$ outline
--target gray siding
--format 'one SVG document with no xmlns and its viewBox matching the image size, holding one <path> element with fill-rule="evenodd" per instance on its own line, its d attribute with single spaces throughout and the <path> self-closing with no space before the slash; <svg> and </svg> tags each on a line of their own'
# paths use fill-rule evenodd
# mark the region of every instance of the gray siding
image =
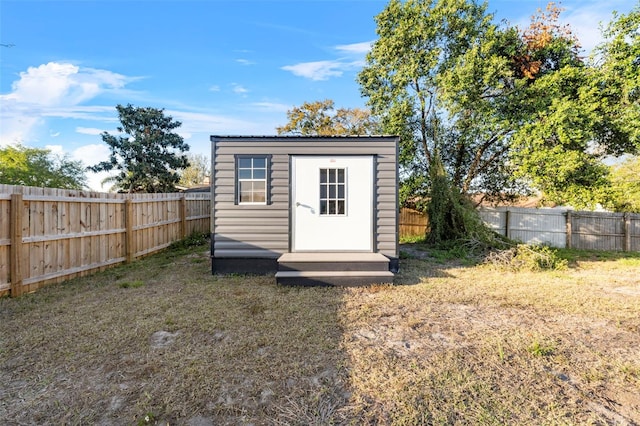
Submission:
<svg viewBox="0 0 640 426">
<path fill-rule="evenodd" d="M 222 137 L 212 136 L 212 196 L 211 229 L 215 257 L 226 258 L 252 257 L 265 258 L 276 258 L 289 251 L 290 173 L 290 155 L 375 155 L 375 225 L 374 250 L 391 257 L 398 257 L 397 198 L 397 137 Z M 235 205 L 235 154 L 271 154 L 269 191 L 271 200 L 269 205 Z"/>
</svg>

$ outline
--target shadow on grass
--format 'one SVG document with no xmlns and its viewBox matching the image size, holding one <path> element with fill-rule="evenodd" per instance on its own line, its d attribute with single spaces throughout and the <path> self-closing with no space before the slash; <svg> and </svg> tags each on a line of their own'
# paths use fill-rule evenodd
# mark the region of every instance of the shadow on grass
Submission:
<svg viewBox="0 0 640 426">
<path fill-rule="evenodd" d="M 343 289 L 283 287 L 276 285 L 274 276 L 212 276 L 205 246 L 163 252 L 127 265 L 57 285 L 53 285 L 21 298 L 0 300 L 0 377 L 1 389 L 0 423 L 33 424 L 46 423 L 103 424 L 326 424 L 346 422 L 344 410 L 349 398 L 345 382 L 347 359 L 341 349 L 342 330 L 338 317 L 343 301 Z"/>
<path fill-rule="evenodd" d="M 0 300 L 0 424 L 260 424 L 374 424 L 483 423 L 535 423 L 540 420 L 527 412 L 528 392 L 513 391 L 512 384 L 534 383 L 536 415 L 544 415 L 546 406 L 537 403 L 549 399 L 554 404 L 565 403 L 563 383 L 546 373 L 547 357 L 532 358 L 525 349 L 532 326 L 548 327 L 548 308 L 541 315 L 492 302 L 502 299 L 521 300 L 531 283 L 521 283 L 510 293 L 487 298 L 487 293 L 512 287 L 478 283 L 476 270 L 451 271 L 463 265 L 449 259 L 403 257 L 395 286 L 374 286 L 362 288 L 276 286 L 274 276 L 212 276 L 205 246 L 166 252 L 61 285 L 49 286 L 25 297 Z M 615 325 L 592 338 L 593 327 L 579 323 L 579 349 L 584 348 L 583 339 L 620 338 Z M 623 358 L 630 378 L 637 382 L 637 363 Z M 431 285 L 402 287 L 436 278 L 450 278 Z M 540 294 L 534 292 L 533 299 L 548 300 L 549 282 Z M 626 312 L 628 305 L 614 305 L 612 312 Z M 513 322 L 523 320 L 519 333 L 513 333 Z M 574 330 L 558 333 L 563 343 Z M 577 401 L 567 413 L 581 412 Z M 516 407 L 523 407 L 516 417 L 508 417 Z M 571 299 L 563 293 L 556 297 L 561 301 Z M 495 273 L 490 280 L 501 280 L 503 275 Z"/>
</svg>

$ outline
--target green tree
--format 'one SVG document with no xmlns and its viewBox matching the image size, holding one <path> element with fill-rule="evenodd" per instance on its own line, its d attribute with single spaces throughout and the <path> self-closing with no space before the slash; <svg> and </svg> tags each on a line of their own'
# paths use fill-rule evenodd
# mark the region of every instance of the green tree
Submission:
<svg viewBox="0 0 640 426">
<path fill-rule="evenodd" d="M 345 108 L 335 109 L 334 101 L 328 99 L 323 101 L 307 102 L 287 112 L 288 123 L 276 129 L 279 135 L 287 134 L 296 135 L 321 135 L 325 136 L 346 135 L 368 135 L 380 133 L 380 127 L 378 122 L 367 109 L 355 108 L 351 109 Z"/>
<path fill-rule="evenodd" d="M 190 187 L 202 184 L 205 180 L 205 178 L 209 177 L 211 168 L 209 158 L 202 154 L 187 154 L 187 159 L 190 165 L 184 169 L 180 174 L 179 184 L 183 186 Z"/>
<path fill-rule="evenodd" d="M 451 182 L 463 195 L 481 188 L 484 192 L 504 193 L 510 186 L 510 170 L 504 166 L 507 149 L 504 139 L 511 129 L 503 115 L 515 111 L 504 97 L 513 86 L 510 52 L 503 52 L 501 42 L 506 39 L 492 22 L 492 16 L 486 13 L 486 6 L 469 1 L 392 0 L 376 18 L 378 38 L 367 57 L 367 63 L 358 77 L 362 92 L 375 115 L 381 117 L 385 133 L 401 135 L 400 159 L 403 199 L 414 197 L 421 199 L 429 195 L 429 168 L 434 155 L 439 155 Z"/>
<path fill-rule="evenodd" d="M 82 162 L 72 160 L 67 156 L 57 156 L 52 154 L 50 150 L 46 149 L 26 147 L 21 145 L 0 147 L 0 183 L 4 184 L 69 189 L 83 189 L 86 184 L 86 178 Z"/>
<path fill-rule="evenodd" d="M 430 165 L 441 162 L 450 182 L 463 195 L 480 192 L 493 198 L 507 198 L 529 190 L 540 190 L 550 200 L 570 203 L 577 207 L 591 207 L 605 196 L 608 179 L 604 156 L 636 152 L 638 124 L 638 25 L 637 11 L 621 17 L 608 28 L 603 65 L 580 58 L 578 41 L 568 26 L 558 24 L 561 9 L 552 3 L 533 17 L 530 25 L 523 30 L 493 24 L 492 16 L 486 13 L 486 5 L 470 0 L 392 0 L 383 12 L 376 17 L 378 35 L 359 78 L 362 93 L 376 116 L 381 117 L 384 131 L 401 135 L 401 199 L 424 199 L 430 196 Z M 434 154 L 441 157 L 433 162 Z"/>
<path fill-rule="evenodd" d="M 516 170 L 515 175 L 530 182 L 532 186 L 542 191 L 546 199 L 559 203 L 567 203 L 579 208 L 590 208 L 606 200 L 609 187 L 609 168 L 602 162 L 606 157 L 636 152 L 638 145 L 638 103 L 633 98 L 633 87 L 638 88 L 638 67 L 633 65 L 633 60 L 639 61 L 638 25 L 637 10 L 635 17 L 635 50 L 631 47 L 634 42 L 628 31 L 629 16 L 610 24 L 606 33 L 611 40 L 600 47 L 600 59 L 584 63 L 577 56 L 577 44 L 567 28 L 557 24 L 558 9 L 550 5 L 545 19 L 535 20 L 524 36 L 526 57 L 531 58 L 530 50 L 542 51 L 551 61 L 544 61 L 540 58 L 527 59 L 529 63 L 535 63 L 524 101 L 531 100 L 528 114 L 512 138 L 511 158 Z M 551 72 L 543 69 L 549 62 L 553 65 Z M 624 36 L 619 31 L 622 27 Z"/>
<path fill-rule="evenodd" d="M 608 116 L 620 133 L 609 135 L 602 135 L 617 139 L 613 146 L 617 147 L 616 154 L 627 152 L 637 152 L 640 148 L 640 1 L 634 8 L 626 15 L 614 14 L 613 19 L 603 31 L 604 41 L 598 48 L 596 52 L 596 64 L 601 61 L 599 78 L 596 82 L 603 101 L 609 109 Z"/>
<path fill-rule="evenodd" d="M 620 212 L 629 212 L 640 213 L 640 157 L 631 157 L 611 167 L 611 186 L 609 194 L 609 198 L 605 206 L 610 209 Z"/>
<path fill-rule="evenodd" d="M 111 153 L 108 160 L 88 168 L 94 172 L 118 170 L 118 172 L 113 178 L 118 189 L 124 192 L 170 192 L 175 191 L 175 186 L 180 179 L 180 170 L 185 169 L 189 164 L 187 158 L 183 153 L 188 151 L 189 147 L 179 135 L 173 132 L 182 124 L 178 121 L 174 121 L 172 117 L 164 115 L 164 109 L 159 109 L 148 107 L 135 107 L 129 104 L 125 106 L 120 105 L 116 106 L 122 126 L 117 129 L 124 136 L 114 136 L 104 132 L 101 136 L 103 141 L 110 147 Z"/>
<path fill-rule="evenodd" d="M 505 161 L 507 150 L 504 138 L 510 132 L 509 121 L 502 115 L 511 112 L 505 95 L 513 91 L 511 55 L 500 43 L 504 37 L 492 22 L 492 16 L 486 13 L 486 5 L 464 0 L 392 0 L 376 18 L 378 38 L 367 57 L 367 63 L 358 77 L 362 92 L 375 115 L 381 118 L 385 133 L 399 134 L 401 138 L 400 157 L 401 201 L 415 200 L 428 202 L 418 206 L 439 217 L 429 217 L 432 224 L 429 239 L 434 242 L 457 238 L 470 230 L 465 227 L 471 223 L 480 224 L 480 220 L 468 220 L 474 213 L 463 197 L 478 187 L 499 194 L 510 184 L 510 174 Z M 511 31 L 511 41 L 517 39 Z M 451 233 L 451 226 L 459 228 Z"/>
</svg>

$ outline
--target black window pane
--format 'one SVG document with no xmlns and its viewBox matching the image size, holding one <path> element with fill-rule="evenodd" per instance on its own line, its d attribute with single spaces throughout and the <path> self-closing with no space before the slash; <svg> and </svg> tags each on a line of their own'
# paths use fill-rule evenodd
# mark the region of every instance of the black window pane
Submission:
<svg viewBox="0 0 640 426">
<path fill-rule="evenodd" d="M 253 158 L 253 167 L 256 168 L 266 168 L 266 159 L 264 158 Z"/>
<path fill-rule="evenodd" d="M 238 178 L 241 179 L 251 179 L 251 170 L 249 169 L 241 169 L 239 170 L 238 171 Z"/>
<path fill-rule="evenodd" d="M 251 168 L 251 158 L 240 158 L 238 164 L 239 168 Z"/>
<path fill-rule="evenodd" d="M 266 177 L 266 170 L 264 169 L 254 169 L 253 172 L 253 179 L 265 179 Z"/>
<path fill-rule="evenodd" d="M 329 169 L 319 169 L 320 175 L 320 215 L 346 215 L 346 169 L 331 168 Z"/>
</svg>

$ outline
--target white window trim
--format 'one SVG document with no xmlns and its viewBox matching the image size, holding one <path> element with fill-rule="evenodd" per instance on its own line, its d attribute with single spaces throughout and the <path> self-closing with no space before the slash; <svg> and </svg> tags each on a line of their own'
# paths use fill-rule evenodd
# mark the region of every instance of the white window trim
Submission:
<svg viewBox="0 0 640 426">
<path fill-rule="evenodd" d="M 235 167 L 234 180 L 235 204 L 244 206 L 259 205 L 267 205 L 271 204 L 269 187 L 270 173 L 271 155 L 267 154 L 236 154 L 235 156 L 234 169 Z M 250 170 L 254 170 L 253 163 L 253 159 L 265 159 L 265 179 L 241 179 L 239 176 L 239 171 L 240 169 L 239 164 L 241 159 L 248 159 L 252 159 L 252 166 Z M 241 197 L 240 184 L 242 182 L 264 182 L 265 186 L 264 193 L 265 201 L 261 202 L 244 202 L 240 201 Z M 258 168 L 256 169 L 260 170 L 263 168 Z"/>
</svg>

